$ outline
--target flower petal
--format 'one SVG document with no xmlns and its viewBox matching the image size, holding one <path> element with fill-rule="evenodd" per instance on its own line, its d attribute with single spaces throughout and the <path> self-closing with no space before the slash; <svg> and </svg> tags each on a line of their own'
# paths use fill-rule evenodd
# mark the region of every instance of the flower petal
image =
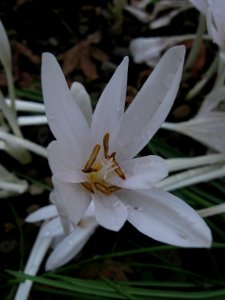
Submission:
<svg viewBox="0 0 225 300">
<path fill-rule="evenodd" d="M 57 217 L 44 224 L 43 225 L 41 229 L 40 236 L 44 238 L 45 237 L 55 237 L 63 235 L 63 228 L 59 217 Z"/>
<path fill-rule="evenodd" d="M 54 204 L 52 204 L 41 208 L 30 214 L 29 214 L 25 220 L 27 222 L 36 222 L 41 221 L 52 218 L 57 216 L 58 214 L 56 207 Z"/>
<path fill-rule="evenodd" d="M 0 19 L 0 60 L 4 67 L 5 68 L 11 68 L 11 51 L 9 42 L 8 37 L 6 33 L 6 31 Z"/>
<path fill-rule="evenodd" d="M 88 227 L 81 227 L 77 226 L 73 232 L 68 236 L 63 239 L 55 248 L 48 258 L 46 264 L 45 268 L 47 272 L 48 271 L 55 269 L 63 265 L 64 265 L 77 255 L 85 245 L 86 243 L 94 232 L 98 225 L 95 219 L 93 218 L 92 217 L 92 222 L 89 222 Z"/>
<path fill-rule="evenodd" d="M 127 77 L 128 59 L 126 56 L 117 69 L 109 82 L 105 88 L 99 100 L 95 109 L 92 121 L 91 131 L 93 136 L 93 142 L 94 144 L 98 143 L 102 143 L 102 139 L 107 132 L 111 133 L 119 126 L 115 126 L 120 124 L 121 120 L 124 110 L 127 82 Z M 112 143 L 112 138 L 111 136 L 110 143 Z"/>
<path fill-rule="evenodd" d="M 113 194 L 105 196 L 99 193 L 99 194 L 96 193 L 92 195 L 94 203 L 95 209 L 95 215 L 97 220 L 100 225 L 108 229 L 116 231 L 119 231 L 120 229 L 124 224 L 127 218 L 128 212 L 127 214 L 127 209 L 117 196 Z"/>
<path fill-rule="evenodd" d="M 190 0 L 190 1 L 195 8 L 200 11 L 203 15 L 206 15 L 208 7 L 208 1 L 206 0 L 202 0 L 204 1 L 200 0 L 201 1 L 197 0 Z"/>
<path fill-rule="evenodd" d="M 68 147 L 68 144 L 62 142 L 58 140 L 54 140 L 48 145 L 47 150 L 48 158 L 50 167 L 53 173 L 53 174 L 59 172 L 65 171 L 68 169 L 73 169 L 74 171 L 78 171 L 82 170 L 86 160 L 86 157 L 81 153 L 79 148 L 73 147 Z"/>
<path fill-rule="evenodd" d="M 131 189 L 148 189 L 168 175 L 168 169 L 166 161 L 158 156 L 151 155 L 149 156 L 136 158 L 128 161 L 121 164 L 120 165 L 126 177 L 126 180 L 122 180 L 119 176 L 115 176 L 107 180 L 112 184 L 121 187 Z"/>
<path fill-rule="evenodd" d="M 225 153 L 225 138 L 224 134 L 225 128 L 225 114 L 221 112 L 212 112 L 186 122 L 176 123 L 174 130 L 195 139 L 208 147 L 220 152 Z"/>
<path fill-rule="evenodd" d="M 173 245 L 184 247 L 210 247 L 212 238 L 210 230 L 202 218 L 197 214 L 198 213 L 180 199 L 169 193 L 156 188 L 153 188 L 147 191 L 135 191 L 123 190 L 118 192 L 120 199 L 128 205 L 128 221 L 136 227 L 139 231 L 156 240 Z"/>
<path fill-rule="evenodd" d="M 55 137 L 60 140 L 69 144 L 74 144 L 74 147 L 80 147 L 82 151 L 86 151 L 87 147 L 90 147 L 89 143 L 90 139 L 89 137 L 90 131 L 87 122 L 75 101 L 68 87 L 64 76 L 59 65 L 56 60 L 54 56 L 49 53 L 44 53 L 42 60 L 42 87 L 47 118 L 51 129 Z"/>
<path fill-rule="evenodd" d="M 147 143 L 159 128 L 169 112 L 176 96 L 182 73 L 185 50 L 184 46 L 177 46 L 168 50 L 164 55 L 140 91 L 126 111 L 120 128 L 120 132 L 117 141 L 117 149 L 120 155 L 119 156 L 126 159 L 134 157 Z"/>
<path fill-rule="evenodd" d="M 90 204 L 91 200 L 91 198 L 90 193 L 84 191 L 81 186 L 80 184 L 65 183 L 57 180 L 56 180 L 53 175 L 54 192 L 57 197 L 55 197 L 55 203 L 58 210 L 61 218 L 70 222 L 71 222 L 75 227 L 84 214 Z"/>
<path fill-rule="evenodd" d="M 216 110 L 216 108 L 219 104 L 221 101 L 225 99 L 225 87 L 222 87 L 217 89 L 212 91 L 212 92 L 208 94 L 201 105 L 201 106 L 196 117 L 202 115 L 202 116 L 207 113 L 208 113 L 213 110 Z"/>
<path fill-rule="evenodd" d="M 70 88 L 71 92 L 73 97 L 83 114 L 89 125 L 90 126 L 91 126 L 92 118 L 92 108 L 90 96 L 88 94 L 85 88 L 81 83 L 77 82 L 73 82 Z"/>
</svg>

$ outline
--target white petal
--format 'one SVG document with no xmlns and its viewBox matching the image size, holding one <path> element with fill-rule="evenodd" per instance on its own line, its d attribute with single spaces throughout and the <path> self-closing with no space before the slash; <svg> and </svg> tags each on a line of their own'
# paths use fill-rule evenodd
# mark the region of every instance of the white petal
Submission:
<svg viewBox="0 0 225 300">
<path fill-rule="evenodd" d="M 195 139 L 208 147 L 209 147 L 223 153 L 225 152 L 225 138 L 224 134 L 225 128 L 225 114 L 218 112 L 210 112 L 212 113 L 191 120 L 187 122 L 183 122 L 176 126 L 175 130 L 182 133 L 187 135 Z"/>
<path fill-rule="evenodd" d="M 218 28 L 215 24 L 215 20 L 213 16 L 213 12 L 209 9 L 208 8 L 207 15 L 207 19 L 206 17 L 207 23 L 207 28 L 209 35 L 212 39 L 214 43 L 215 43 L 221 47 L 223 47 L 223 36 L 218 29 Z"/>
<path fill-rule="evenodd" d="M 11 66 L 11 52 L 8 38 L 4 27 L 0 19 L 0 59 L 5 68 L 10 68 Z"/>
<path fill-rule="evenodd" d="M 209 9 L 212 13 L 213 14 L 214 24 L 215 24 L 219 34 L 221 38 L 221 42 L 222 42 L 221 46 L 224 47 L 225 28 L 225 1 L 223 0 L 211 1 L 213 0 L 208 0 L 209 5 Z"/>
<path fill-rule="evenodd" d="M 56 172 L 54 175 L 54 177 L 58 180 L 62 182 L 73 183 L 79 183 L 87 181 L 87 178 L 85 174 L 80 171 L 76 171 L 72 169 L 67 169 L 64 171 Z"/>
<path fill-rule="evenodd" d="M 140 91 L 126 111 L 121 125 L 119 137 L 117 140 L 117 148 L 120 153 L 120 157 L 128 159 L 134 157 L 148 142 L 159 128 L 169 112 L 176 96 L 182 73 L 185 50 L 184 46 L 178 46 L 170 49 L 166 52 Z"/>
<path fill-rule="evenodd" d="M 135 63 L 140 63 L 157 58 L 158 60 L 160 57 L 161 51 L 167 46 L 168 42 L 164 37 L 164 39 L 162 38 L 154 37 L 152 38 L 137 38 L 132 40 L 129 46 L 129 49 L 133 58 Z"/>
<path fill-rule="evenodd" d="M 57 217 L 44 224 L 43 225 L 41 229 L 40 236 L 43 237 L 55 237 L 59 236 L 63 234 L 63 228 L 59 217 Z"/>
<path fill-rule="evenodd" d="M 46 271 L 52 270 L 64 265 L 78 254 L 84 246 L 94 232 L 97 226 L 97 223 L 93 218 L 92 223 L 89 223 L 89 226 L 84 228 L 79 226 L 75 228 L 75 230 L 60 243 L 59 243 L 50 255 L 47 260 L 46 265 L 45 267 Z"/>
<path fill-rule="evenodd" d="M 113 177 L 108 180 L 111 184 L 116 185 L 120 187 L 131 189 L 148 189 L 154 185 L 168 175 L 168 169 L 166 161 L 160 157 L 151 155 L 152 156 L 141 157 L 133 159 L 121 164 L 120 166 L 124 172 L 127 180 L 123 180 L 116 176 Z"/>
<path fill-rule="evenodd" d="M 148 23 L 150 20 L 150 19 L 149 15 L 145 12 L 137 8 L 130 5 L 126 5 L 125 4 L 124 9 L 129 12 L 140 21 L 144 23 Z"/>
<path fill-rule="evenodd" d="M 77 82 L 73 82 L 70 88 L 71 92 L 73 97 L 83 114 L 89 125 L 90 126 L 91 126 L 92 118 L 92 108 L 90 96 L 88 94 L 85 88 L 81 83 Z"/>
<path fill-rule="evenodd" d="M 209 94 L 207 95 L 202 104 L 198 112 L 197 116 L 203 115 L 210 112 L 211 111 L 216 108 L 221 101 L 225 99 L 225 87 L 221 87 L 221 88 L 214 90 Z"/>
<path fill-rule="evenodd" d="M 41 208 L 30 214 L 29 214 L 25 220 L 27 222 L 36 222 L 41 221 L 55 217 L 59 214 L 58 213 L 55 205 L 52 204 Z"/>
<path fill-rule="evenodd" d="M 90 132 L 89 127 L 86 120 L 83 115 L 78 106 L 75 102 L 71 93 L 68 87 L 64 76 L 59 65 L 54 56 L 49 53 L 44 53 L 42 60 L 42 87 L 47 118 L 51 129 L 56 139 L 60 139 L 68 145 L 71 145 L 71 147 L 80 147 L 82 151 L 86 151 L 86 149 L 90 147 L 89 143 L 90 139 L 89 136 Z"/>
<path fill-rule="evenodd" d="M 84 214 L 90 204 L 91 200 L 91 196 L 89 192 L 84 191 L 80 184 L 65 183 L 57 180 L 56 180 L 53 175 L 54 192 L 57 196 L 56 198 L 55 196 L 56 203 L 55 203 L 57 208 L 59 212 L 60 217 L 64 220 L 65 219 L 69 220 L 74 226 L 78 223 Z"/>
<path fill-rule="evenodd" d="M 202 218 L 197 214 L 198 213 L 180 199 L 169 193 L 156 188 L 153 188 L 147 191 L 140 191 L 136 192 L 127 190 L 118 193 L 120 197 L 125 203 L 129 204 L 128 211 L 129 212 L 128 221 L 136 227 L 139 231 L 148 236 L 159 241 L 173 245 L 184 247 L 210 247 L 212 239 L 210 230 Z"/>
<path fill-rule="evenodd" d="M 53 173 L 53 174 L 59 172 L 65 171 L 68 169 L 72 169 L 77 171 L 82 170 L 86 162 L 87 158 L 80 151 L 80 149 L 69 145 L 58 140 L 56 141 L 54 140 L 48 145 L 47 150 L 49 162 L 50 167 Z"/>
<path fill-rule="evenodd" d="M 103 196 L 103 195 L 99 193 L 99 194 L 96 193 L 92 195 L 94 203 L 96 219 L 100 225 L 108 229 L 116 231 L 119 231 L 124 224 L 127 218 L 128 212 L 127 214 L 127 209 L 116 195 L 114 194 Z"/>
<path fill-rule="evenodd" d="M 115 125 L 119 125 L 124 111 L 125 98 L 126 94 L 127 78 L 128 58 L 126 57 L 119 66 L 116 70 L 114 74 L 109 82 L 105 88 L 99 100 L 95 109 L 92 122 L 91 131 L 93 135 L 93 142 L 94 144 L 98 143 L 102 143 L 103 137 L 107 132 L 112 133 L 114 129 L 119 127 Z M 110 143 L 113 143 L 111 136 Z"/>
<path fill-rule="evenodd" d="M 190 2 L 191 2 L 193 6 L 195 6 L 197 10 L 198 10 L 204 15 L 206 15 L 208 7 L 208 0 L 190 0 Z"/>
</svg>

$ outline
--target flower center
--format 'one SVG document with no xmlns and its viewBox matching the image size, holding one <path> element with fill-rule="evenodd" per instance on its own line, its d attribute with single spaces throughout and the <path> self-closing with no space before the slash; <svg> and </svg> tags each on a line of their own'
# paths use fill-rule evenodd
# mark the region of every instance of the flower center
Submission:
<svg viewBox="0 0 225 300">
<path fill-rule="evenodd" d="M 107 178 L 116 175 L 125 181 L 126 177 L 123 171 L 120 167 L 116 160 L 115 155 L 116 157 L 116 152 L 109 153 L 109 137 L 110 137 L 109 133 L 106 133 L 103 138 L 103 149 L 104 155 L 99 158 L 99 153 L 101 148 L 101 144 L 96 144 L 89 158 L 82 171 L 87 174 L 87 181 L 80 183 L 84 188 L 90 192 L 93 193 L 97 190 L 105 194 L 105 195 L 109 195 L 114 192 L 120 189 L 118 186 L 107 183 Z"/>
</svg>

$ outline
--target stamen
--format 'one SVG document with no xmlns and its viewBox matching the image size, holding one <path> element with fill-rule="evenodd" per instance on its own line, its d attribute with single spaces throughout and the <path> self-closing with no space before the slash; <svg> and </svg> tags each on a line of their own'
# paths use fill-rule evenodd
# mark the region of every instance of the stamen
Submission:
<svg viewBox="0 0 225 300">
<path fill-rule="evenodd" d="M 104 135 L 103 142 L 104 152 L 104 156 L 107 160 L 108 156 L 109 144 L 109 135 L 110 137 L 109 133 L 107 133 Z"/>
<path fill-rule="evenodd" d="M 97 144 L 94 148 L 91 154 L 89 159 L 86 164 L 83 170 L 81 170 L 85 173 L 89 173 L 95 170 L 92 167 L 97 157 L 100 150 L 100 146 L 101 148 L 100 144 Z"/>
<path fill-rule="evenodd" d="M 121 188 L 115 185 L 107 187 L 108 191 L 112 192 L 111 193 L 121 189 Z"/>
<path fill-rule="evenodd" d="M 81 182 L 81 185 L 85 188 L 92 193 L 94 193 L 94 191 L 90 183 L 88 182 Z"/>
<path fill-rule="evenodd" d="M 116 168 L 114 170 L 119 177 L 124 180 L 126 179 L 126 177 L 124 173 L 118 164 L 115 159 L 115 156 L 113 159 L 113 166 Z"/>
<path fill-rule="evenodd" d="M 107 186 L 102 183 L 96 183 L 94 184 L 96 188 L 96 189 L 103 193 L 107 195 L 110 195 L 111 193 L 111 191 L 109 191 Z"/>
</svg>

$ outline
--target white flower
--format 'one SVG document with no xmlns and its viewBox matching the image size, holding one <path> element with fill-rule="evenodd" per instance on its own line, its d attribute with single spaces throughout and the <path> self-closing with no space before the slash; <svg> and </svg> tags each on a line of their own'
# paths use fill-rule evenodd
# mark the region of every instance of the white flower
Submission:
<svg viewBox="0 0 225 300">
<path fill-rule="evenodd" d="M 157 1 L 154 5 L 152 12 L 150 14 L 144 10 L 149 3 L 149 1 L 131 1 L 131 4 L 125 4 L 124 9 L 130 13 L 140 21 L 144 23 L 149 23 L 149 27 L 152 29 L 156 29 L 165 26 L 169 25 L 169 24 L 174 17 L 183 11 L 189 8 L 189 4 L 187 0 L 178 0 L 180 1 L 174 0 L 160 0 L 162 1 Z"/>
<path fill-rule="evenodd" d="M 225 0 L 191 0 L 191 2 L 200 12 L 206 16 L 207 25 L 207 29 L 209 34 L 213 41 L 215 43 L 219 46 L 221 51 L 220 53 L 221 57 L 225 63 Z"/>
<path fill-rule="evenodd" d="M 65 236 L 58 214 L 57 210 L 54 204 L 50 204 L 50 205 L 43 207 L 32 213 L 26 218 L 26 222 L 31 222 L 46 221 L 42 226 L 39 236 L 41 238 L 52 237 L 51 247 L 54 249 L 49 256 L 46 262 L 45 269 L 48 271 L 53 270 L 64 265 L 77 255 L 81 250 L 94 232 L 98 225 L 98 224 L 94 216 L 94 208 L 91 204 L 85 214 L 80 221 L 75 227 L 71 225 L 69 234 Z"/>
<path fill-rule="evenodd" d="M 163 52 L 169 48 L 177 44 L 189 39 L 193 39 L 195 35 L 184 35 L 180 36 L 174 36 L 162 37 L 136 38 L 131 41 L 129 47 L 130 52 L 133 57 L 135 63 L 141 63 L 146 62 L 146 64 L 150 66 L 154 66 L 157 64 L 161 57 Z"/>
<path fill-rule="evenodd" d="M 64 229 L 69 232 L 71 224 L 77 224 L 93 200 L 96 218 L 99 224 L 108 229 L 118 231 L 127 220 L 143 233 L 159 241 L 186 247 L 209 247 L 211 243 L 211 232 L 205 223 L 194 210 L 181 200 L 169 193 L 154 187 L 154 185 L 167 175 L 167 166 L 164 160 L 155 156 L 133 158 L 149 141 L 164 121 L 172 105 L 177 92 L 182 72 L 185 51 L 183 46 L 178 46 L 167 51 L 128 109 L 124 112 L 128 61 L 125 57 L 101 95 L 92 118 L 91 128 L 75 101 L 68 87 L 62 72 L 54 56 L 48 53 L 43 54 L 42 75 L 42 85 L 47 117 L 51 129 L 56 139 L 48 147 L 49 162 L 53 173 L 54 190 L 52 196 L 60 215 Z"/>
<path fill-rule="evenodd" d="M 26 221 L 31 222 L 44 221 L 40 229 L 31 251 L 25 267 L 24 272 L 29 275 L 36 275 L 47 252 L 50 246 L 54 248 L 46 262 L 45 267 L 46 271 L 51 271 L 65 264 L 77 255 L 84 246 L 90 237 L 94 232 L 98 225 L 94 216 L 93 207 L 91 204 L 79 224 L 75 228 L 71 228 L 71 233 L 67 236 L 64 235 L 55 205 L 52 204 L 39 209 L 27 217 Z M 15 297 L 15 300 L 24 300 L 28 299 L 30 291 L 32 287 L 33 281 L 29 280 L 26 280 L 19 284 Z"/>
<path fill-rule="evenodd" d="M 224 134 L 225 130 L 225 112 L 218 109 L 219 104 L 225 99 L 225 86 L 211 92 L 204 100 L 200 109 L 195 117 L 189 120 L 184 122 L 174 123 L 169 123 L 165 122 L 162 126 L 162 128 L 171 130 L 176 131 L 191 137 L 195 139 L 208 147 L 215 150 L 219 152 L 225 153 L 225 138 Z"/>
</svg>

